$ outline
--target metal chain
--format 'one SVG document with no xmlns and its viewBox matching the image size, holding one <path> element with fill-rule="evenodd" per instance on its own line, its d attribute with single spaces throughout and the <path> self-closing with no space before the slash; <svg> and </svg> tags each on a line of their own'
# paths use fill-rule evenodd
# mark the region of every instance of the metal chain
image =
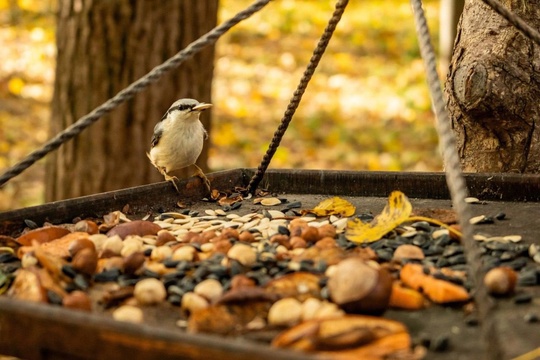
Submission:
<svg viewBox="0 0 540 360">
<path fill-rule="evenodd" d="M 348 3 L 348 0 L 337 0 L 335 9 L 315 49 L 308 65 L 289 103 L 278 128 L 275 133 L 263 158 L 256 172 L 250 181 L 247 187 L 247 192 L 254 193 L 263 177 L 269 165 L 271 160 L 277 149 L 300 102 L 309 82 L 323 55 L 336 27 L 340 20 Z"/>
<path fill-rule="evenodd" d="M 469 274 L 474 290 L 473 294 L 482 327 L 482 335 L 486 349 L 486 358 L 493 359 L 500 359 L 502 355 L 496 336 L 495 321 L 492 315 L 494 304 L 483 283 L 484 273 L 482 266 L 480 251 L 473 239 L 473 230 L 469 220 L 471 216 L 471 211 L 465 200 L 468 193 L 465 181 L 461 171 L 459 157 L 456 146 L 456 141 L 452 130 L 451 123 L 445 104 L 436 65 L 436 56 L 432 45 L 428 25 L 422 7 L 422 0 L 411 0 L 413 9 L 421 53 L 426 68 L 427 80 L 437 121 L 436 126 L 442 148 L 447 184 L 451 195 L 453 206 L 458 215 L 463 237 L 462 242 L 464 246 L 467 261 L 469 268 Z"/>
<path fill-rule="evenodd" d="M 177 67 L 186 60 L 192 57 L 202 49 L 208 45 L 215 43 L 219 37 L 220 37 L 238 23 L 246 19 L 261 9 L 268 4 L 271 0 L 258 0 L 222 24 L 216 27 L 190 44 L 178 53 L 161 64 L 155 67 L 148 73 L 119 92 L 115 96 L 96 108 L 88 114 L 82 117 L 58 134 L 39 149 L 31 153 L 21 161 L 3 173 L 0 177 L 0 188 L 8 181 L 21 173 L 50 152 L 55 150 L 63 144 L 76 136 L 103 116 L 124 102 L 129 100 L 145 88 L 159 79 L 167 72 Z"/>
<path fill-rule="evenodd" d="M 540 46 L 540 32 L 533 28 L 529 25 L 520 17 L 514 13 L 503 6 L 499 1 L 495 0 L 481 0 L 488 5 L 499 14 L 504 18 L 511 24 L 519 30 L 526 36 Z"/>
</svg>

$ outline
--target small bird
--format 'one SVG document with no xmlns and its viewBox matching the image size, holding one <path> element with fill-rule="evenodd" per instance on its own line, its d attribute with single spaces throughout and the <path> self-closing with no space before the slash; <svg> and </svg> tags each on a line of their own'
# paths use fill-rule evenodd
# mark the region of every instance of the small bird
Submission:
<svg viewBox="0 0 540 360">
<path fill-rule="evenodd" d="M 210 183 L 202 171 L 195 163 L 201 152 L 203 147 L 203 142 L 208 136 L 207 132 L 199 119 L 200 113 L 205 110 L 212 107 L 212 104 L 206 103 L 199 103 L 197 100 L 186 98 L 174 102 L 156 125 L 154 129 L 154 133 L 152 138 L 150 151 L 147 155 L 151 162 L 164 177 L 166 181 L 171 181 L 178 192 L 180 192 L 175 181 L 177 178 L 168 174 L 174 171 L 193 165 L 197 170 L 196 176 L 199 176 L 203 181 L 208 191 L 211 191 Z"/>
</svg>

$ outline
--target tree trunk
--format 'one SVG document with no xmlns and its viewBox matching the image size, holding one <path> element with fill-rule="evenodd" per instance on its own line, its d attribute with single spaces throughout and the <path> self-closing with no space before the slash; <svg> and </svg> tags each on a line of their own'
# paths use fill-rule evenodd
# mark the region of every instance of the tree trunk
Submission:
<svg viewBox="0 0 540 360">
<path fill-rule="evenodd" d="M 439 53 L 441 68 L 446 74 L 451 59 L 453 47 L 457 31 L 457 27 L 461 13 L 462 13 L 464 5 L 464 0 L 441 0 L 440 3 L 439 28 Z"/>
<path fill-rule="evenodd" d="M 462 164 L 465 171 L 476 172 L 523 172 L 536 173 L 540 172 L 540 131 L 538 127 L 540 116 L 540 49 L 532 42 L 480 0 L 467 0 L 460 22 L 452 62 L 446 84 L 447 105 L 452 120 Z M 508 8 L 523 18 L 534 28 L 540 29 L 540 0 L 506 0 L 501 2 Z"/>
<path fill-rule="evenodd" d="M 189 0 L 150 1 L 138 0 L 60 0 L 57 33 L 57 69 L 52 107 L 51 134 L 56 134 L 133 82 L 215 26 L 217 19 L 218 0 L 193 1 Z M 179 98 L 188 97 L 211 103 L 211 84 L 213 69 L 214 47 L 208 47 L 192 59 L 182 64 L 179 69 L 169 72 L 160 80 L 97 122 L 72 141 L 65 144 L 57 151 L 49 155 L 46 179 L 46 200 L 51 201 L 139 185 L 163 179 L 147 158 L 154 126 L 172 103 Z M 197 163 L 206 171 L 206 146 Z M 201 118 L 209 131 L 209 115 L 206 111 Z"/>
</svg>

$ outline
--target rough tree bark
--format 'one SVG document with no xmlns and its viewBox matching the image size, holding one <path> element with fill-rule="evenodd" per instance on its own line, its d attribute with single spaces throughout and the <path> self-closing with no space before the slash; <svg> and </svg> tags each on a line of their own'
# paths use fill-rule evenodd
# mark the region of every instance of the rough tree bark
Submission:
<svg viewBox="0 0 540 360">
<path fill-rule="evenodd" d="M 189 0 L 150 1 L 140 0 L 60 0 L 57 24 L 57 65 L 50 132 L 54 134 L 65 128 L 159 64 L 214 27 L 217 21 L 218 0 L 193 1 Z M 117 189 L 163 180 L 162 176 L 151 165 L 146 156 L 155 124 L 176 98 L 188 97 L 211 103 L 211 82 L 213 71 L 214 47 L 209 47 L 147 89 L 94 124 L 75 139 L 65 144 L 57 151 L 49 155 L 46 179 L 46 200 L 50 201 Z M 198 163 L 205 171 L 207 155 L 206 145 Z M 209 130 L 209 115 L 206 111 L 201 118 Z"/>
<path fill-rule="evenodd" d="M 460 22 L 454 49 L 453 57 L 446 83 L 447 104 L 457 139 L 462 164 L 465 171 L 478 172 L 521 172 L 536 173 L 540 172 L 540 130 L 538 126 L 540 118 L 540 48 L 487 6 L 481 0 L 467 0 Z M 540 29 L 540 0 L 503 0 L 502 3 L 529 23 L 533 28 Z"/>
</svg>

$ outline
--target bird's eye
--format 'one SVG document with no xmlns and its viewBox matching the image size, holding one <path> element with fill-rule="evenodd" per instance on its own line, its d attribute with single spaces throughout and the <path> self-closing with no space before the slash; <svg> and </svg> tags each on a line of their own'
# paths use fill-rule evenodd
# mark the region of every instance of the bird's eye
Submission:
<svg viewBox="0 0 540 360">
<path fill-rule="evenodd" d="M 182 111 L 188 110 L 192 109 L 195 105 L 189 104 L 181 104 L 176 107 L 177 110 Z"/>
</svg>

